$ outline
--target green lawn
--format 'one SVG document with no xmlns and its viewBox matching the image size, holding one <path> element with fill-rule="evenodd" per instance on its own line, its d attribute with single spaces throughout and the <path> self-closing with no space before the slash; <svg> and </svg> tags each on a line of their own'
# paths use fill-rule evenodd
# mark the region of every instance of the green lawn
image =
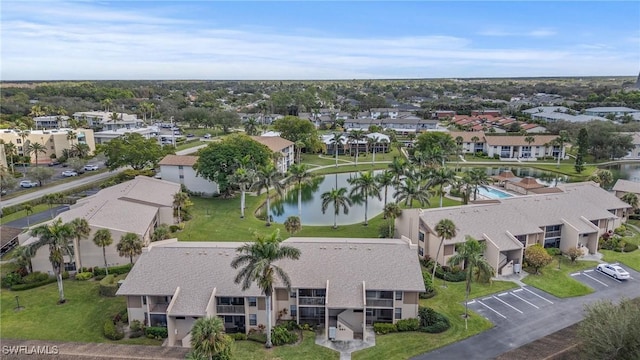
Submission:
<svg viewBox="0 0 640 360">
<path fill-rule="evenodd" d="M 12 221 L 26 217 L 27 215 L 25 210 L 22 210 L 17 212 L 4 216 L 0 219 L 0 224 L 4 224 Z M 45 211 L 49 211 L 49 205 L 47 204 L 38 204 L 32 208 L 32 212 L 31 215 L 37 213 Z"/>
<path fill-rule="evenodd" d="M 175 150 L 178 151 L 187 149 L 202 145 L 209 143 L 207 142 L 197 140 L 193 140 L 191 141 L 185 142 L 181 144 L 176 146 Z"/>
<path fill-rule="evenodd" d="M 541 274 L 537 275 L 531 274 L 524 278 L 523 282 L 560 298 L 572 297 L 585 295 L 593 292 L 593 289 L 572 278 L 569 274 L 589 268 L 595 268 L 599 262 L 591 261 L 578 261 L 572 264 L 569 259 L 564 258 L 560 265 L 560 270 L 558 270 L 558 258 L 556 257 L 550 264 L 540 270 Z"/>
<path fill-rule="evenodd" d="M 301 154 L 302 159 L 302 163 L 321 166 L 328 165 L 335 165 L 335 155 L 313 154 Z M 387 153 L 376 153 L 375 157 L 375 161 L 392 161 L 394 157 L 400 156 L 400 155 L 397 149 L 393 148 Z M 360 153 L 358 160 L 358 164 L 363 164 L 367 163 L 370 165 L 373 157 L 371 153 L 366 154 Z M 338 164 L 351 163 L 355 163 L 355 156 L 343 155 L 338 155 Z"/>
<path fill-rule="evenodd" d="M 437 311 L 446 315 L 451 323 L 451 329 L 439 334 L 431 334 L 419 332 L 406 332 L 383 335 L 376 335 L 376 347 L 359 351 L 351 355 L 354 360 L 367 360 L 408 359 L 419 354 L 433 350 L 477 334 L 492 327 L 491 323 L 483 317 L 471 312 L 468 321 L 468 329 L 465 329 L 463 316 L 464 312 L 465 282 L 448 283 L 446 288 L 440 287 L 440 281 L 437 281 L 437 295 L 430 299 L 420 300 L 420 305 L 432 307 Z M 518 286 L 511 282 L 496 281 L 491 284 L 473 284 L 470 299 L 514 288 Z"/>
<path fill-rule="evenodd" d="M 98 282 L 92 281 L 86 281 L 64 280 L 65 297 L 69 300 L 64 305 L 57 305 L 58 294 L 56 283 L 30 290 L 15 292 L 3 289 L 0 295 L 1 338 L 93 342 L 113 342 L 103 337 L 102 328 L 106 319 L 122 310 L 126 307 L 125 297 L 101 297 L 98 293 Z M 143 337 L 136 339 L 125 339 L 116 343 L 160 345 L 160 342 Z M 20 305 L 25 308 L 18 312 L 14 311 L 16 304 L 15 296 L 19 296 Z"/>
<path fill-rule="evenodd" d="M 388 169 L 389 163 L 377 163 L 373 164 L 366 162 L 368 163 L 359 163 L 357 167 L 354 165 L 343 165 L 337 167 L 333 166 L 315 171 L 312 172 L 313 174 L 318 175 L 352 172 L 359 171 L 363 172 L 373 170 L 381 170 Z"/>
<path fill-rule="evenodd" d="M 633 252 L 625 253 L 618 252 L 610 250 L 605 250 L 603 249 L 599 251 L 604 255 L 603 260 L 610 263 L 614 263 L 618 262 L 630 267 L 637 271 L 640 271 L 640 249 Z"/>
<path fill-rule="evenodd" d="M 303 340 L 300 344 L 294 345 L 279 346 L 271 349 L 265 349 L 264 345 L 253 341 L 240 341 L 236 342 L 233 357 L 238 360 L 257 360 L 270 359 L 274 360 L 278 359 L 287 360 L 301 359 L 308 360 L 324 360 L 339 359 L 339 353 L 327 348 L 315 344 L 315 334 L 310 331 L 303 331 Z"/>
</svg>

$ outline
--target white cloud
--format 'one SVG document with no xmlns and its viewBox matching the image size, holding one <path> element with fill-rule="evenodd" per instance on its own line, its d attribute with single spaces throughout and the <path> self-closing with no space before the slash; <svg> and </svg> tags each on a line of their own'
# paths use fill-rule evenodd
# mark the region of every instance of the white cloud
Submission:
<svg viewBox="0 0 640 360">
<path fill-rule="evenodd" d="M 544 28 L 535 29 L 527 31 L 519 30 L 509 30 L 497 27 L 492 28 L 488 28 L 484 30 L 478 32 L 478 35 L 492 37 L 547 37 L 554 36 L 558 33 L 555 30 Z"/>
</svg>

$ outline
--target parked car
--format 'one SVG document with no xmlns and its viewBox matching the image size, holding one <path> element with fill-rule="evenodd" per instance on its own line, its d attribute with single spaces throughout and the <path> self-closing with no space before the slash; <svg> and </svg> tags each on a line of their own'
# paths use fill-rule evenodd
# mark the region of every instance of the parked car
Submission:
<svg viewBox="0 0 640 360">
<path fill-rule="evenodd" d="M 36 182 L 29 180 L 21 180 L 19 184 L 21 188 L 29 188 L 36 187 L 39 185 L 38 182 Z"/>
<path fill-rule="evenodd" d="M 61 175 L 65 177 L 69 177 L 78 176 L 78 173 L 72 170 L 66 170 L 61 173 Z"/>
<path fill-rule="evenodd" d="M 205 140 L 206 139 L 210 139 L 211 138 L 211 134 L 208 133 L 204 135 Z"/>
<path fill-rule="evenodd" d="M 630 274 L 620 266 L 613 264 L 599 264 L 596 269 L 596 270 L 620 280 L 621 279 L 628 279 L 630 278 Z"/>
<path fill-rule="evenodd" d="M 97 170 L 100 168 L 97 165 L 93 164 L 88 164 L 84 166 L 84 170 L 88 171 L 92 171 Z"/>
<path fill-rule="evenodd" d="M 50 166 L 55 166 L 60 164 L 61 163 L 57 160 L 53 160 L 47 165 Z"/>
<path fill-rule="evenodd" d="M 195 135 L 190 133 L 186 135 L 187 138 L 191 138 L 195 137 Z"/>
</svg>

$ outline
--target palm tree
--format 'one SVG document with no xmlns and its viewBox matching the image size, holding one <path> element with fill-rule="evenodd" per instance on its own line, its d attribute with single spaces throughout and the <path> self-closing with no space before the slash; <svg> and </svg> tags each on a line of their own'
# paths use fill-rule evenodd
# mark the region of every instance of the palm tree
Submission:
<svg viewBox="0 0 640 360">
<path fill-rule="evenodd" d="M 270 188 L 273 187 L 276 191 L 278 195 L 282 195 L 284 187 L 281 181 L 283 179 L 283 175 L 277 170 L 273 164 L 268 164 L 260 168 L 257 173 L 257 181 L 255 185 L 257 189 L 258 195 L 260 194 L 263 189 L 265 189 L 267 193 L 266 202 L 266 226 L 271 226 L 270 205 Z"/>
<path fill-rule="evenodd" d="M 242 290 L 248 290 L 254 282 L 261 289 L 265 296 L 266 300 L 267 322 L 266 327 L 267 338 L 265 346 L 268 348 L 272 347 L 271 338 L 271 321 L 272 315 L 271 300 L 274 284 L 278 278 L 290 291 L 291 283 L 288 274 L 281 268 L 273 264 L 279 260 L 288 259 L 297 260 L 300 256 L 300 250 L 294 247 L 285 245 L 281 245 L 282 240 L 278 229 L 269 236 L 266 236 L 255 233 L 256 242 L 244 244 L 236 250 L 239 255 L 231 261 L 231 266 L 235 269 L 242 267 L 234 280 L 236 284 L 242 284 Z"/>
<path fill-rule="evenodd" d="M 359 143 L 364 139 L 365 135 L 364 136 L 364 131 L 360 130 L 353 130 L 349 135 L 349 137 L 356 146 L 355 165 L 357 166 L 358 162 L 359 152 Z"/>
<path fill-rule="evenodd" d="M 349 195 L 351 197 L 355 194 L 361 195 L 363 197 L 365 206 L 364 217 L 364 226 L 368 226 L 368 198 L 376 196 L 381 201 L 381 196 L 379 187 L 377 185 L 376 180 L 374 176 L 372 171 L 369 171 L 365 173 L 360 173 L 360 176 L 353 178 L 349 179 L 348 181 L 352 188 Z"/>
<path fill-rule="evenodd" d="M 233 183 L 237 184 L 241 192 L 241 218 L 245 218 L 245 206 L 246 192 L 249 191 L 256 181 L 257 177 L 255 170 L 241 167 L 235 171 L 230 180 Z"/>
<path fill-rule="evenodd" d="M 74 131 L 70 130 L 68 130 L 67 133 L 66 138 L 72 146 L 74 140 L 77 140 L 77 135 Z"/>
<path fill-rule="evenodd" d="M 468 300 L 471 289 L 471 281 L 475 272 L 476 280 L 489 280 L 494 274 L 494 270 L 484 257 L 484 253 L 486 249 L 486 244 L 478 242 L 477 240 L 469 236 L 466 237 L 466 242 L 458 245 L 456 254 L 449 259 L 449 263 L 452 265 L 460 265 L 464 267 L 467 273 L 466 278 L 465 307 L 465 329 L 467 329 L 468 309 Z"/>
<path fill-rule="evenodd" d="M 383 210 L 384 218 L 387 219 L 388 217 L 389 235 L 392 238 L 394 234 L 395 223 L 395 219 L 402 214 L 402 210 L 397 203 L 390 203 L 385 205 Z"/>
<path fill-rule="evenodd" d="M 49 246 L 49 259 L 52 265 L 54 274 L 56 276 L 59 294 L 59 302 L 60 304 L 65 302 L 64 292 L 62 278 L 62 273 L 64 269 L 64 255 L 71 255 L 71 246 L 70 241 L 73 236 L 73 228 L 68 224 L 63 224 L 61 219 L 58 219 L 51 223 L 39 226 L 31 230 L 31 235 L 38 238 L 36 242 L 30 245 L 32 248 L 31 252 L 35 254 L 40 247 L 45 246 Z"/>
<path fill-rule="evenodd" d="M 4 143 L 4 141 L 0 140 L 4 147 L 5 154 L 9 162 L 12 174 L 14 172 L 14 168 L 15 158 L 17 155 L 17 149 L 15 144 L 10 142 L 8 143 Z"/>
<path fill-rule="evenodd" d="M 72 146 L 72 154 L 77 157 L 80 158 L 84 158 L 88 156 L 90 151 L 90 149 L 88 145 L 83 143 L 77 143 Z"/>
<path fill-rule="evenodd" d="M 167 239 L 170 237 L 171 231 L 168 225 L 166 224 L 162 224 L 156 228 L 151 235 L 151 241 L 153 242 L 162 240 Z"/>
<path fill-rule="evenodd" d="M 436 234 L 440 237 L 440 241 L 434 262 L 432 273 L 432 282 L 436 283 L 435 282 L 435 274 L 438 263 L 439 255 L 444 243 L 445 239 L 449 240 L 455 237 L 457 234 L 455 225 L 452 220 L 448 219 L 442 219 L 436 224 L 435 228 Z"/>
<path fill-rule="evenodd" d="M 250 117 L 246 122 L 244 126 L 245 133 L 250 136 L 258 135 L 258 123 L 254 117 Z"/>
<path fill-rule="evenodd" d="M 309 183 L 313 179 L 313 175 L 308 172 L 309 166 L 306 164 L 294 164 L 288 169 L 291 175 L 290 180 L 297 182 L 298 196 L 298 216 L 301 220 L 302 214 L 302 186 Z"/>
<path fill-rule="evenodd" d="M 333 189 L 321 195 L 322 203 L 322 211 L 324 215 L 330 203 L 334 203 L 334 222 L 333 229 L 337 229 L 337 217 L 339 214 L 341 207 L 345 215 L 349 213 L 349 208 L 353 203 L 351 199 L 346 195 L 347 189 L 343 187 L 338 189 Z"/>
<path fill-rule="evenodd" d="M 484 169 L 480 168 L 475 168 L 468 172 L 468 184 L 473 187 L 474 201 L 477 200 L 477 193 L 480 186 L 484 187 L 489 184 L 491 180 Z"/>
<path fill-rule="evenodd" d="M 333 137 L 330 139 L 330 143 L 333 145 L 335 157 L 335 167 L 338 167 L 338 147 L 343 144 L 343 139 L 341 134 L 337 133 L 333 133 Z"/>
<path fill-rule="evenodd" d="M 112 245 L 113 241 L 111 233 L 108 229 L 100 229 L 94 234 L 93 241 L 96 246 L 102 247 L 106 275 L 108 275 L 108 268 L 106 256 L 106 247 Z"/>
<path fill-rule="evenodd" d="M 557 163 L 557 168 L 559 168 L 564 146 L 564 144 L 570 141 L 569 135 L 567 131 L 562 129 L 559 133 L 558 137 L 552 141 L 555 145 L 559 146 L 558 156 Z"/>
<path fill-rule="evenodd" d="M 99 102 L 104 106 L 106 112 L 108 112 L 110 111 L 110 107 L 113 103 L 111 99 L 107 98 L 106 98 Z"/>
<path fill-rule="evenodd" d="M 599 169 L 593 173 L 588 179 L 588 180 L 593 181 L 599 184 L 602 188 L 606 188 L 608 184 L 610 184 L 613 180 L 613 175 L 611 171 L 609 170 L 603 169 Z"/>
<path fill-rule="evenodd" d="M 386 170 L 376 175 L 376 180 L 379 187 L 384 187 L 384 206 L 388 205 L 387 204 L 387 200 L 388 188 L 389 186 L 394 184 L 394 175 L 391 171 L 387 170 Z"/>
<path fill-rule="evenodd" d="M 120 241 L 117 245 L 117 250 L 120 257 L 130 256 L 130 263 L 133 264 L 132 257 L 142 254 L 143 243 L 139 235 L 134 233 L 126 233 L 121 237 Z"/>
<path fill-rule="evenodd" d="M 194 323 L 190 332 L 191 336 L 190 342 L 194 353 L 198 355 L 198 358 L 204 357 L 210 360 L 223 358 L 227 359 L 231 358 L 232 346 L 233 341 L 229 336 L 225 334 L 225 330 L 223 320 L 217 316 L 198 318 Z"/>
<path fill-rule="evenodd" d="M 421 206 L 428 205 L 430 204 L 431 193 L 429 192 L 427 187 L 422 185 L 418 179 L 407 177 L 398 187 L 394 195 L 394 199 L 399 202 L 405 200 L 405 206 L 411 206 L 414 200 L 417 200 Z"/>
<path fill-rule="evenodd" d="M 182 218 L 181 217 L 183 210 L 192 204 L 191 203 L 189 199 L 189 195 L 186 192 L 180 191 L 173 195 L 173 206 L 175 207 L 178 221 L 178 223 L 181 223 Z"/>
<path fill-rule="evenodd" d="M 284 224 L 286 231 L 292 235 L 297 232 L 301 230 L 301 219 L 297 216 L 290 216 L 285 220 Z"/>
<path fill-rule="evenodd" d="M 31 226 L 30 225 L 30 214 L 34 213 L 33 212 L 33 208 L 32 205 L 28 204 L 26 204 L 22 207 L 25 211 L 27 222 L 27 227 Z"/>
<path fill-rule="evenodd" d="M 17 246 L 12 253 L 12 258 L 16 263 L 19 267 L 27 269 L 28 273 L 32 273 L 33 271 L 31 258 L 32 259 L 35 254 L 34 249 L 30 246 Z"/>
<path fill-rule="evenodd" d="M 375 162 L 376 149 L 378 144 L 380 143 L 380 138 L 377 136 L 372 136 L 367 138 L 368 145 L 372 150 L 372 159 L 371 163 L 372 167 Z"/>
<path fill-rule="evenodd" d="M 114 112 L 110 115 L 109 119 L 113 124 L 114 126 L 112 130 L 115 130 L 115 125 L 119 117 L 118 113 Z"/>
<path fill-rule="evenodd" d="M 401 176 L 405 174 L 406 161 L 402 158 L 398 157 L 394 157 L 392 161 L 389 165 L 390 170 L 391 172 L 394 176 L 394 183 L 397 187 L 400 183 Z"/>
<path fill-rule="evenodd" d="M 634 193 L 630 192 L 625 194 L 621 197 L 621 200 L 625 202 L 631 206 L 635 210 L 638 208 L 639 202 L 638 196 Z"/>
<path fill-rule="evenodd" d="M 444 186 L 452 184 L 455 179 L 455 173 L 453 170 L 446 168 L 443 167 L 435 169 L 430 173 L 431 177 L 429 181 L 429 187 L 435 186 L 439 186 L 439 194 L 440 198 L 439 207 L 443 207 Z"/>
<path fill-rule="evenodd" d="M 81 260 L 80 245 L 80 241 L 89 237 L 91 229 L 88 222 L 85 218 L 75 218 L 68 224 L 72 227 L 74 236 L 73 246 L 74 248 L 74 257 L 76 264 L 76 269 L 81 272 L 82 266 Z"/>
<path fill-rule="evenodd" d="M 434 147 L 426 149 L 423 156 L 424 156 L 426 165 L 432 167 L 444 166 L 446 158 L 446 154 L 443 149 L 438 146 L 434 146 Z"/>
<path fill-rule="evenodd" d="M 32 117 L 39 117 L 45 115 L 45 112 L 41 105 L 37 104 L 31 107 L 30 112 L 28 115 Z"/>
<path fill-rule="evenodd" d="M 301 162 L 301 155 L 302 149 L 306 147 L 306 146 L 305 142 L 299 140 L 294 143 L 295 147 L 297 163 L 300 164 Z"/>
<path fill-rule="evenodd" d="M 45 146 L 42 144 L 36 142 L 32 142 L 27 146 L 26 151 L 27 154 L 34 154 L 35 158 L 35 162 L 36 168 L 38 165 L 38 154 L 46 154 L 47 150 Z"/>
</svg>

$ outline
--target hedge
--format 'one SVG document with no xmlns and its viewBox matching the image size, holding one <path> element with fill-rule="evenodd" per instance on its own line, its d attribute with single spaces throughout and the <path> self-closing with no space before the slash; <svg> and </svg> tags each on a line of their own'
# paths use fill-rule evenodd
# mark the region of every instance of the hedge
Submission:
<svg viewBox="0 0 640 360">
<path fill-rule="evenodd" d="M 251 333 L 247 336 L 247 340 L 250 340 L 255 342 L 262 343 L 262 344 L 266 343 L 266 334 L 258 332 L 253 332 L 255 333 Z"/>
<path fill-rule="evenodd" d="M 131 269 L 132 268 L 132 264 L 127 264 L 123 265 L 110 267 L 108 269 L 109 275 L 119 275 L 128 273 Z M 106 275 L 106 272 L 104 268 L 96 267 L 94 268 L 93 269 L 93 274 L 96 276 L 102 275 Z"/>
<path fill-rule="evenodd" d="M 116 326 L 111 319 L 109 319 L 105 321 L 103 328 L 103 335 L 107 338 L 111 340 L 119 340 L 123 338 L 124 337 L 124 333 L 120 330 Z"/>
<path fill-rule="evenodd" d="M 115 276 L 110 274 L 100 281 L 99 292 L 101 296 L 110 297 L 115 297 L 115 295 L 118 289 L 118 285 L 116 281 L 115 280 Z"/>
<path fill-rule="evenodd" d="M 20 291 L 27 290 L 53 283 L 57 281 L 55 277 L 51 277 L 46 280 L 38 282 L 26 284 L 19 284 L 11 286 L 11 290 L 14 291 Z"/>
<path fill-rule="evenodd" d="M 272 343 L 274 346 L 278 346 L 287 344 L 291 344 L 295 343 L 298 339 L 298 337 L 296 333 L 287 329 L 286 326 L 278 325 L 273 328 L 271 332 L 272 334 Z"/>
<path fill-rule="evenodd" d="M 376 334 L 382 334 L 382 335 L 398 331 L 396 324 L 390 323 L 374 323 L 373 326 L 374 330 Z"/>
<path fill-rule="evenodd" d="M 397 329 L 399 332 L 412 331 L 418 331 L 420 328 L 420 319 L 416 318 L 410 318 L 408 319 L 402 319 L 397 321 L 396 324 Z"/>
<path fill-rule="evenodd" d="M 232 339 L 236 341 L 240 341 L 247 340 L 247 335 L 243 333 L 231 333 L 233 334 L 228 334 Z"/>
<path fill-rule="evenodd" d="M 81 281 L 85 281 L 90 279 L 93 278 L 94 274 L 91 272 L 81 272 L 76 274 L 75 279 Z"/>
<path fill-rule="evenodd" d="M 428 307 L 419 307 L 420 331 L 431 333 L 438 333 L 446 331 L 450 326 L 449 320 L 443 315 L 437 312 L 433 309 Z"/>
<path fill-rule="evenodd" d="M 160 339 L 161 338 L 167 338 L 168 336 L 168 331 L 166 327 L 146 327 L 145 329 L 145 333 L 147 337 Z"/>
</svg>

